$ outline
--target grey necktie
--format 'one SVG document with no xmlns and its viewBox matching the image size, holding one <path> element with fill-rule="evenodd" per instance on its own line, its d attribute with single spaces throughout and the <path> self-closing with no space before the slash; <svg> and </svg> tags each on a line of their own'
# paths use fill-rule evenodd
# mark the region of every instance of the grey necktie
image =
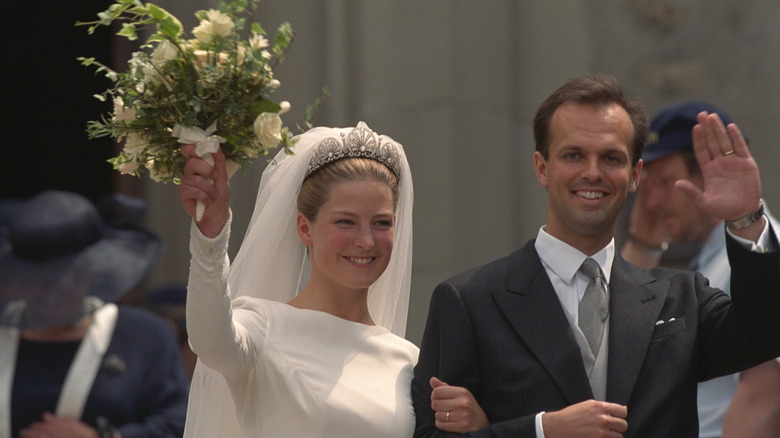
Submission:
<svg viewBox="0 0 780 438">
<path fill-rule="evenodd" d="M 591 258 L 586 258 L 579 270 L 587 275 L 591 280 L 587 286 L 582 299 L 579 304 L 578 315 L 579 325 L 587 340 L 593 354 L 597 356 L 600 348 L 604 327 L 608 314 L 608 301 L 605 286 L 600 268 L 597 262 Z"/>
</svg>

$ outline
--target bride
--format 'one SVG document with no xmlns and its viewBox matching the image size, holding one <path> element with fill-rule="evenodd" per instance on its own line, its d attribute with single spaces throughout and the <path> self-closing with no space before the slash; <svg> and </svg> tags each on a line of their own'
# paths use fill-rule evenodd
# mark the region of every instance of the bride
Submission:
<svg viewBox="0 0 780 438">
<path fill-rule="evenodd" d="M 378 135 L 362 122 L 353 128 L 315 128 L 297 137 L 293 155 L 280 152 L 262 175 L 253 217 L 232 267 L 226 254 L 231 222 L 229 185 L 222 153 L 214 154 L 214 167 L 197 157 L 192 144 L 181 146 L 187 161 L 178 196 L 191 216 L 198 200 L 206 205 L 203 219 L 191 224 L 191 262 L 187 304 L 187 322 L 191 345 L 200 358 L 193 378 L 185 437 L 411 437 L 415 426 L 409 386 L 419 350 L 404 338 L 410 283 L 412 247 L 412 178 L 402 146 L 390 138 Z"/>
</svg>

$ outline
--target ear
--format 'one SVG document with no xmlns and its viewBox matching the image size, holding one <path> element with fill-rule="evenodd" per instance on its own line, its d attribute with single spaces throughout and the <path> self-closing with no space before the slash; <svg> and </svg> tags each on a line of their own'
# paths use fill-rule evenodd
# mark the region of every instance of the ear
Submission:
<svg viewBox="0 0 780 438">
<path fill-rule="evenodd" d="M 639 185 L 643 167 L 643 161 L 641 158 L 633 168 L 632 168 L 630 185 L 629 189 L 629 193 L 632 193 L 636 191 Z"/>
<path fill-rule="evenodd" d="M 299 212 L 297 216 L 297 230 L 299 237 L 304 245 L 307 247 L 312 247 L 311 226 L 311 222 L 303 214 Z"/>
<path fill-rule="evenodd" d="M 539 182 L 543 187 L 547 187 L 546 162 L 540 151 L 536 151 L 533 157 L 535 174 Z"/>
</svg>

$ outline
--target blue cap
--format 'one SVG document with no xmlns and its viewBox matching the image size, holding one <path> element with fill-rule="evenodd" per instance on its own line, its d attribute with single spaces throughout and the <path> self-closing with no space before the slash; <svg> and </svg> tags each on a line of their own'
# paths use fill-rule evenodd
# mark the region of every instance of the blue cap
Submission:
<svg viewBox="0 0 780 438">
<path fill-rule="evenodd" d="M 724 111 L 709 104 L 698 102 L 686 102 L 668 107 L 656 115 L 650 123 L 650 135 L 642 157 L 645 165 L 671 154 L 693 149 L 692 134 L 692 128 L 697 124 L 696 117 L 700 112 L 717 113 L 725 125 L 733 123 L 732 119 Z"/>
</svg>

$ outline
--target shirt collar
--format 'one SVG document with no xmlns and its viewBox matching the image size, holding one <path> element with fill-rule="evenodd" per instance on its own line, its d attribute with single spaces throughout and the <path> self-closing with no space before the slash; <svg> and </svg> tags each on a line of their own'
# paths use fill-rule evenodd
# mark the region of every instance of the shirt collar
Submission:
<svg viewBox="0 0 780 438">
<path fill-rule="evenodd" d="M 562 281 L 571 286 L 575 276 L 583 262 L 588 256 L 570 245 L 554 237 L 545 231 L 544 226 L 539 229 L 535 244 L 535 247 L 543 263 L 559 277 Z M 611 270 L 615 255 L 615 242 L 613 237 L 608 245 L 590 257 L 597 261 L 605 277 L 605 282 L 608 286 L 611 276 Z"/>
</svg>

